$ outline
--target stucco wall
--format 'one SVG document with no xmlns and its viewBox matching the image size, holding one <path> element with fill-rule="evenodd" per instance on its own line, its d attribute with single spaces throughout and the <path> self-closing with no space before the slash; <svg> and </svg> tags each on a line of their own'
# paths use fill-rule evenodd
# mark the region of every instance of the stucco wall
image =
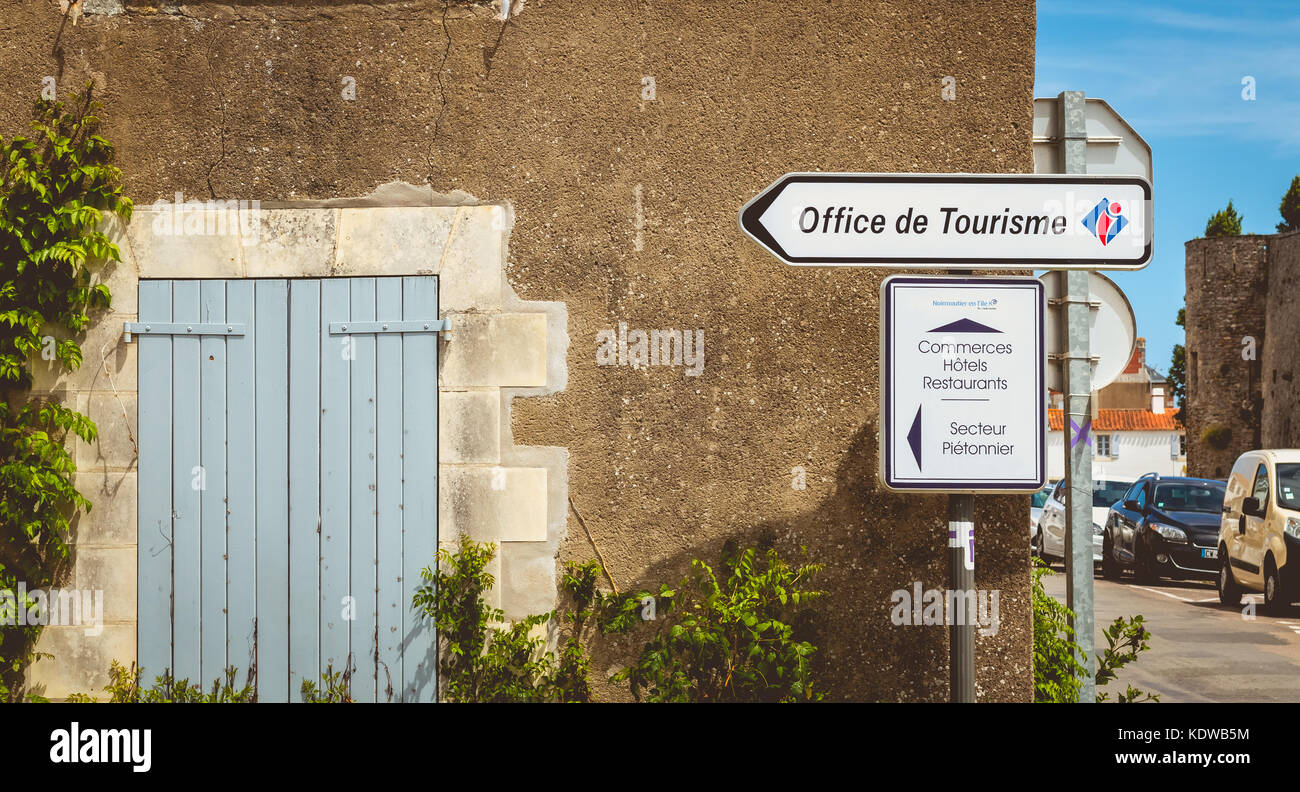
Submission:
<svg viewBox="0 0 1300 792">
<path fill-rule="evenodd" d="M 745 201 L 787 170 L 1030 172 L 1035 7 L 1027 0 L 948 3 L 941 9 L 910 2 L 670 2 L 628 5 L 576 0 L 518 2 L 508 23 L 495 8 L 433 2 L 197 2 L 163 14 L 131 1 L 125 13 L 64 26 L 45 0 L 23 0 L 7 14 L 0 58 L 0 129 L 19 129 L 47 74 L 64 90 L 95 78 L 131 194 L 140 204 L 172 196 L 286 200 L 361 195 L 394 178 L 514 206 L 506 277 L 521 299 L 562 302 L 568 310 L 568 386 L 554 394 L 515 402 L 501 425 L 516 446 L 567 447 L 569 491 L 621 588 L 677 578 L 693 556 L 711 557 L 725 539 L 769 537 L 826 563 L 828 598 L 812 628 L 820 674 L 833 699 L 936 700 L 947 698 L 946 629 L 892 626 L 890 592 L 920 581 L 928 588 L 944 586 L 945 498 L 886 494 L 876 479 L 878 269 L 792 269 L 772 259 L 738 232 L 735 213 Z M 1001 629 L 977 642 L 977 690 L 987 700 L 1031 698 L 1029 596 L 1024 497 L 981 497 L 977 506 L 977 587 L 1001 590 Z M 706 361 L 699 377 L 676 367 L 597 366 L 597 333 L 624 322 L 632 329 L 680 328 L 704 331 Z M 587 534 L 571 519 L 558 560 L 592 558 Z M 600 678 L 625 646 L 603 646 L 593 666 Z M 540 557 L 532 564 L 547 583 L 556 562 Z M 945 76 L 955 77 L 955 100 L 942 98 Z M 356 99 L 343 98 L 351 77 Z"/>
</svg>

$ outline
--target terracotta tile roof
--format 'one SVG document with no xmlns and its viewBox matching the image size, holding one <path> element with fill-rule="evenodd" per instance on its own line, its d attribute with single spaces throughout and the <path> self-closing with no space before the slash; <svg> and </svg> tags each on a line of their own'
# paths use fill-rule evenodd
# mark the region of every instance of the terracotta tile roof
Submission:
<svg viewBox="0 0 1300 792">
<path fill-rule="evenodd" d="M 1176 424 L 1173 409 L 1160 414 L 1146 410 L 1131 409 L 1099 409 L 1097 419 L 1093 424 L 1093 431 L 1180 431 L 1181 427 Z M 1060 431 L 1064 425 L 1063 411 L 1059 409 L 1048 409 L 1049 429 L 1053 431 Z"/>
<path fill-rule="evenodd" d="M 1141 373 L 1145 375 L 1145 351 L 1146 339 L 1142 337 L 1138 337 L 1135 341 L 1134 349 L 1130 359 L 1122 374 L 1132 375 Z"/>
<path fill-rule="evenodd" d="M 1140 372 L 1144 365 L 1144 350 L 1142 345 L 1136 346 L 1128 363 L 1122 373 L 1127 374 L 1135 374 Z"/>
</svg>

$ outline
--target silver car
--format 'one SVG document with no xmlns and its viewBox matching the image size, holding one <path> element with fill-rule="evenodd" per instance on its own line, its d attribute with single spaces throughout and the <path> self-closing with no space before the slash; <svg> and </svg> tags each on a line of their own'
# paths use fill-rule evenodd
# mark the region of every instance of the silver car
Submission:
<svg viewBox="0 0 1300 792">
<path fill-rule="evenodd" d="M 1055 482 L 1050 482 L 1038 491 L 1032 494 L 1031 499 L 1029 526 L 1029 535 L 1032 545 L 1036 547 L 1036 541 L 1038 530 L 1038 524 L 1043 507 L 1055 486 Z"/>
<path fill-rule="evenodd" d="M 1033 551 L 1045 560 L 1064 559 L 1066 554 L 1065 481 L 1061 480 L 1053 487 L 1043 506 L 1038 522 L 1038 529 L 1033 540 Z M 1093 517 L 1092 531 L 1094 562 L 1100 563 L 1102 559 L 1103 529 L 1111 505 L 1120 500 L 1134 482 L 1130 480 L 1106 479 L 1093 481 L 1092 513 Z"/>
</svg>

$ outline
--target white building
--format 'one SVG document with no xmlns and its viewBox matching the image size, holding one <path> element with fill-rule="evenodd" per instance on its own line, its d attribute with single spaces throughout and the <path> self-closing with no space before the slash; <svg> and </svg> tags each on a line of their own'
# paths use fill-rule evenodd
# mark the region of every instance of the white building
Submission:
<svg viewBox="0 0 1300 792">
<path fill-rule="evenodd" d="M 1097 418 L 1092 422 L 1090 439 L 1093 456 L 1093 479 L 1133 480 L 1145 473 L 1154 472 L 1164 475 L 1186 475 L 1186 440 L 1184 428 L 1176 422 L 1172 395 L 1165 377 L 1145 363 L 1145 339 L 1138 338 L 1133 355 L 1128 365 L 1115 381 L 1099 391 Z M 1064 423 L 1060 393 L 1052 391 L 1047 444 L 1047 467 L 1049 480 L 1055 480 L 1064 477 Z"/>
<path fill-rule="evenodd" d="M 1175 421 L 1173 413 L 1131 409 L 1100 409 L 1092 427 L 1093 479 L 1134 480 L 1144 473 L 1156 472 L 1162 475 L 1184 475 L 1186 471 L 1185 431 Z M 1054 480 L 1064 477 L 1064 450 L 1063 415 L 1060 409 L 1050 409 L 1049 414 L 1049 431 L 1047 439 L 1047 467 L 1049 479 Z"/>
</svg>

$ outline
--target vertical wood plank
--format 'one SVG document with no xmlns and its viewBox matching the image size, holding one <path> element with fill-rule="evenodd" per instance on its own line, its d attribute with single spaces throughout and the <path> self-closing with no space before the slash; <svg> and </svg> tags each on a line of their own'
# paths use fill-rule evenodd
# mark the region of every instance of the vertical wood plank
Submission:
<svg viewBox="0 0 1300 792">
<path fill-rule="evenodd" d="M 255 314 L 254 282 L 250 280 L 232 280 L 227 283 L 227 321 L 246 324 L 245 335 L 225 339 L 227 359 L 226 381 L 228 465 L 227 472 L 227 547 L 226 551 L 227 633 L 226 655 L 228 664 L 238 667 L 241 681 L 255 662 L 259 665 L 259 692 L 263 692 L 263 679 L 255 644 L 256 606 L 256 523 L 260 505 L 256 485 L 261 455 L 257 452 L 256 399 L 256 347 L 259 343 L 260 327 Z"/>
<path fill-rule="evenodd" d="M 376 576 L 376 492 L 376 334 L 355 335 L 355 355 L 351 362 L 351 539 L 350 545 L 351 593 L 355 601 L 355 615 L 350 624 L 351 639 L 350 643 L 357 669 L 352 681 L 353 696 L 359 702 L 375 702 L 377 689 Z M 369 321 L 376 319 L 376 282 L 374 278 L 351 278 L 349 283 L 351 292 L 351 321 Z"/>
<path fill-rule="evenodd" d="M 172 341 L 170 336 L 140 336 L 135 337 L 138 344 L 138 402 L 139 468 L 137 482 L 138 535 L 137 552 L 137 662 L 150 680 L 172 666 L 172 429 Z M 145 281 L 139 282 L 139 319 L 142 323 L 171 321 L 172 311 L 171 281 Z"/>
<path fill-rule="evenodd" d="M 290 650 L 289 585 L 291 541 L 289 515 L 290 482 L 289 449 L 290 374 L 288 282 L 284 280 L 260 280 L 256 282 L 256 494 L 257 510 L 256 533 L 256 597 L 259 700 L 281 702 L 290 700 L 289 654 Z M 304 405 L 307 417 L 314 421 L 317 415 L 314 405 L 316 389 L 313 381 L 310 396 L 311 406 Z M 310 551 L 315 555 L 314 496 L 311 503 Z M 315 633 L 315 592 L 309 602 L 313 638 Z M 314 365 L 317 345 L 312 337 L 307 358 Z M 311 310 L 309 331 L 314 335 L 315 312 Z M 307 466 L 314 481 L 315 459 Z M 314 557 L 309 560 L 314 581 Z"/>
<path fill-rule="evenodd" d="M 434 633 L 432 625 L 410 606 L 414 592 L 421 582 L 420 570 L 436 564 L 438 483 L 437 478 L 437 336 L 430 334 L 403 335 L 403 530 L 404 691 L 403 700 L 424 702 L 436 700 Z M 436 279 L 432 277 L 403 277 L 403 318 L 408 320 L 438 318 Z"/>
<path fill-rule="evenodd" d="M 321 397 L 321 362 L 323 353 L 334 353 L 328 334 L 322 341 L 321 282 L 317 280 L 294 280 L 289 283 L 289 373 L 288 392 L 289 474 L 288 482 L 289 504 L 289 694 L 294 701 L 299 699 L 303 680 L 319 683 L 320 626 L 322 622 L 320 577 L 321 551 L 320 455 Z"/>
<path fill-rule="evenodd" d="M 350 372 L 355 349 L 347 342 L 352 336 L 328 334 L 329 322 L 350 320 L 350 288 L 347 280 L 325 280 L 321 285 L 320 488 L 321 515 L 320 538 L 320 672 L 332 667 L 335 672 L 342 672 L 350 664 L 350 623 L 343 617 L 351 596 L 349 555 L 350 487 Z"/>
<path fill-rule="evenodd" d="M 221 677 L 226 665 L 226 533 L 227 527 L 226 470 L 226 338 L 219 336 L 205 336 L 200 339 L 200 502 L 200 543 L 201 565 L 200 575 L 201 661 L 199 681 L 205 688 Z M 218 323 L 225 321 L 225 280 L 205 280 L 200 283 L 201 322 Z"/>
<path fill-rule="evenodd" d="M 173 404 L 171 485 L 173 510 L 173 674 L 179 679 L 187 679 L 201 684 L 200 602 L 201 548 L 200 542 L 202 469 L 200 455 L 200 343 L 198 337 L 172 336 L 172 374 Z M 172 289 L 174 322 L 198 322 L 200 318 L 200 297 L 198 281 L 174 281 Z"/>
<path fill-rule="evenodd" d="M 403 688 L 402 632 L 404 611 L 408 604 L 403 600 L 402 455 L 402 335 L 380 333 L 376 338 L 376 368 L 377 374 L 376 435 L 377 522 L 376 549 L 378 660 L 378 697 L 379 701 L 400 700 Z M 379 320 L 402 318 L 402 284 L 400 278 L 381 278 L 376 281 L 376 315 Z"/>
</svg>

